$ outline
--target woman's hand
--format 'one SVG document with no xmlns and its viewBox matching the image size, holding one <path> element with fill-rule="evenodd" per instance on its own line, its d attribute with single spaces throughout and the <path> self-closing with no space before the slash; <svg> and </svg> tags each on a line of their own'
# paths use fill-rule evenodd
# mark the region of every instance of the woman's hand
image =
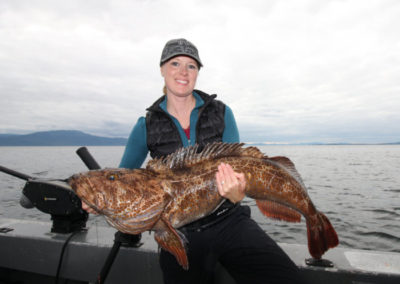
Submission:
<svg viewBox="0 0 400 284">
<path fill-rule="evenodd" d="M 225 198 L 230 200 L 233 204 L 241 201 L 245 197 L 245 193 L 246 181 L 243 173 L 238 173 L 234 172 L 232 168 L 229 164 L 221 163 L 218 167 L 218 171 L 216 174 L 216 181 L 218 190 L 220 195 Z"/>
<path fill-rule="evenodd" d="M 82 209 L 86 211 L 88 213 L 89 213 L 93 214 L 98 215 L 98 213 L 84 202 L 82 200 Z"/>
</svg>

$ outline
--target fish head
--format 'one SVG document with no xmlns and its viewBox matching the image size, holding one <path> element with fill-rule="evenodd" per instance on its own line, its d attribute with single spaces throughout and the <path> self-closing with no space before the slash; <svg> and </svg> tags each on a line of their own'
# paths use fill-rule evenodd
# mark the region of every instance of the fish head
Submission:
<svg viewBox="0 0 400 284">
<path fill-rule="evenodd" d="M 103 170 L 94 170 L 76 174 L 70 177 L 67 182 L 82 201 L 99 213 L 105 214 L 116 213 L 117 211 L 126 210 L 127 207 L 131 207 L 136 204 L 140 203 L 143 197 L 143 191 L 141 185 L 143 180 L 143 176 L 133 170 L 123 169 L 107 169 Z"/>
</svg>

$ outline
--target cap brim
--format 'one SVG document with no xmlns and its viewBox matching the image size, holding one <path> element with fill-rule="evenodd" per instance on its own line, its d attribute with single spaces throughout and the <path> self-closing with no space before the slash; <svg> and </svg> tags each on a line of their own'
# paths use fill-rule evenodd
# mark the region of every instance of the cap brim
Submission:
<svg viewBox="0 0 400 284">
<path fill-rule="evenodd" d="M 193 59 L 198 63 L 199 67 L 203 67 L 203 65 L 200 60 L 191 55 L 185 53 L 177 52 L 179 53 L 174 53 L 163 59 L 163 61 L 160 61 L 160 65 L 161 67 L 164 63 L 173 58 L 182 55 L 180 56 L 185 56 L 189 57 Z"/>
</svg>

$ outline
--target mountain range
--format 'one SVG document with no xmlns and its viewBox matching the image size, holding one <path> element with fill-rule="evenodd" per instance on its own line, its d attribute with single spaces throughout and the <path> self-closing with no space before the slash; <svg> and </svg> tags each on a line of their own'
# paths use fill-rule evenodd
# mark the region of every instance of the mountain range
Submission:
<svg viewBox="0 0 400 284">
<path fill-rule="evenodd" d="M 128 138 L 114 138 L 91 135 L 78 130 L 56 130 L 54 131 L 33 132 L 35 133 L 21 135 L 17 134 L 0 134 L 0 146 L 125 146 L 127 142 Z M 313 143 L 282 143 L 282 145 L 364 145 L 361 143 L 322 143 L 317 142 Z M 245 144 L 257 146 L 268 145 L 272 143 L 254 142 L 248 142 Z M 400 142 L 396 142 L 392 143 L 378 143 L 376 144 L 393 145 L 399 145 Z"/>
<path fill-rule="evenodd" d="M 91 135 L 80 131 L 72 130 L 58 130 L 54 131 L 35 132 L 30 134 L 21 135 L 15 134 L 0 134 L 0 146 L 125 146 L 127 142 L 127 138 L 113 138 L 97 136 Z"/>
</svg>

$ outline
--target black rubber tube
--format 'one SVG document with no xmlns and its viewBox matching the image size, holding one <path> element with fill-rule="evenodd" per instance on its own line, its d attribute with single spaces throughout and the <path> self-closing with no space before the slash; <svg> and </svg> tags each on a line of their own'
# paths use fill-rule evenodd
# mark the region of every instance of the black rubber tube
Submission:
<svg viewBox="0 0 400 284">
<path fill-rule="evenodd" d="M 76 152 L 78 155 L 89 169 L 92 170 L 101 169 L 101 167 L 100 166 L 89 152 L 87 148 L 85 147 L 80 147 Z"/>
<path fill-rule="evenodd" d="M 2 166 L 0 166 L 0 171 L 18 178 L 23 179 L 27 181 L 33 179 L 31 176 L 18 172 L 14 170 L 12 170 Z"/>
</svg>

